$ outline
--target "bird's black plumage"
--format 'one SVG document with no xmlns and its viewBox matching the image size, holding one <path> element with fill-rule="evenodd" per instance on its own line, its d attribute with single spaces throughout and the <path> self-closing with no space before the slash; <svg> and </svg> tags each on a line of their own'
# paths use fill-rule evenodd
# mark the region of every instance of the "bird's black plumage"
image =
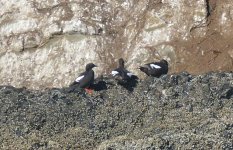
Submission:
<svg viewBox="0 0 233 150">
<path fill-rule="evenodd" d="M 124 65 L 124 61 L 121 57 L 119 60 L 119 65 L 117 69 L 116 67 L 116 69 L 112 71 L 112 76 L 120 83 L 124 84 L 133 79 L 137 79 L 137 76 L 134 75 L 126 69 L 125 69 Z"/>
<path fill-rule="evenodd" d="M 89 88 L 94 82 L 94 71 L 91 69 L 98 66 L 94 65 L 96 64 L 90 63 L 86 65 L 86 71 L 80 74 L 75 81 L 76 84 L 78 84 L 78 87 L 83 88 Z"/>
<path fill-rule="evenodd" d="M 155 62 L 149 63 L 139 67 L 140 70 L 145 73 L 149 76 L 157 77 L 157 78 L 164 74 L 167 74 L 168 72 L 168 62 L 166 60 L 162 59 L 161 61 L 157 62 Z"/>
</svg>

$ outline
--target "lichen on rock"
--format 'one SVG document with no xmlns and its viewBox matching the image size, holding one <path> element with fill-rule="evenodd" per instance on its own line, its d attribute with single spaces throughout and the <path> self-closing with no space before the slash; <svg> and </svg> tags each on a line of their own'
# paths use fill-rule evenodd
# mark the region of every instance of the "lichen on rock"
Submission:
<svg viewBox="0 0 233 150">
<path fill-rule="evenodd" d="M 177 74 L 164 75 L 160 78 L 149 78 L 139 81 L 133 89 L 119 85 L 112 79 L 108 77 L 99 78 L 94 83 L 99 86 L 92 95 L 87 94 L 81 90 L 76 90 L 72 92 L 69 87 L 49 89 L 42 91 L 29 90 L 25 88 L 16 88 L 9 86 L 0 86 L 0 115 L 1 133 L 0 140 L 2 149 L 100 149 L 191 149 L 232 149 L 233 117 L 233 113 L 232 109 L 233 103 L 233 72 L 218 73 L 214 72 L 195 76 L 185 72 Z"/>
</svg>

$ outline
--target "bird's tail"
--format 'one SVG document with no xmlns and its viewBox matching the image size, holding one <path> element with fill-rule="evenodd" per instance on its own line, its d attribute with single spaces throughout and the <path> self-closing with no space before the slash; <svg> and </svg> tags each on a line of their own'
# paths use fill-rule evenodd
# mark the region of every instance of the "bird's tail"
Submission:
<svg viewBox="0 0 233 150">
<path fill-rule="evenodd" d="M 148 69 L 146 67 L 140 66 L 139 66 L 138 70 L 139 69 L 143 72 L 147 71 Z"/>
</svg>

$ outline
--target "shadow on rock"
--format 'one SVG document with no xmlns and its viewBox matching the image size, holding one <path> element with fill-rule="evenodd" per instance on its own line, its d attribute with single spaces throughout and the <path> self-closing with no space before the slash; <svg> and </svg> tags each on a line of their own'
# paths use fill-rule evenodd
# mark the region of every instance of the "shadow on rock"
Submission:
<svg viewBox="0 0 233 150">
<path fill-rule="evenodd" d="M 139 77 L 135 76 L 126 82 L 118 82 L 118 84 L 122 86 L 130 92 L 133 92 L 135 87 L 137 86 L 138 82 L 138 78 Z"/>
<path fill-rule="evenodd" d="M 98 81 L 95 85 L 94 83 L 91 87 L 95 90 L 93 91 L 98 91 L 107 90 L 107 86 L 105 81 Z"/>
<path fill-rule="evenodd" d="M 75 94 L 81 95 L 85 97 L 85 90 L 79 87 L 79 85 L 75 82 L 74 82 L 70 84 L 69 87 L 62 88 L 62 91 L 65 93 L 77 93 Z"/>
<path fill-rule="evenodd" d="M 103 77 L 99 77 L 95 79 L 95 83 L 91 85 L 90 84 L 90 88 L 94 90 L 94 91 L 98 91 L 107 90 L 107 86 L 106 83 L 107 85 L 106 81 L 103 80 Z M 85 93 L 85 90 L 82 88 L 80 88 L 78 83 L 76 82 L 74 82 L 70 84 L 69 87 L 65 88 L 64 89 L 65 92 L 70 93 Z"/>
</svg>

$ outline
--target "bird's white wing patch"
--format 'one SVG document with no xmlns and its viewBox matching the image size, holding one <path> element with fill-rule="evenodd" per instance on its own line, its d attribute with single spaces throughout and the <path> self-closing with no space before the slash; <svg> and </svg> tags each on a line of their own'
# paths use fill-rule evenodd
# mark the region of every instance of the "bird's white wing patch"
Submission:
<svg viewBox="0 0 233 150">
<path fill-rule="evenodd" d="M 150 67 L 153 69 L 160 69 L 161 67 L 161 66 L 153 64 L 150 64 Z"/>
<path fill-rule="evenodd" d="M 129 72 L 128 71 L 127 76 L 131 77 L 133 74 L 134 73 Z"/>
<path fill-rule="evenodd" d="M 84 75 L 80 76 L 74 81 L 79 82 L 83 77 L 84 79 Z"/>
<path fill-rule="evenodd" d="M 120 72 L 116 71 L 113 71 L 110 73 L 114 76 L 118 74 Z"/>
</svg>

